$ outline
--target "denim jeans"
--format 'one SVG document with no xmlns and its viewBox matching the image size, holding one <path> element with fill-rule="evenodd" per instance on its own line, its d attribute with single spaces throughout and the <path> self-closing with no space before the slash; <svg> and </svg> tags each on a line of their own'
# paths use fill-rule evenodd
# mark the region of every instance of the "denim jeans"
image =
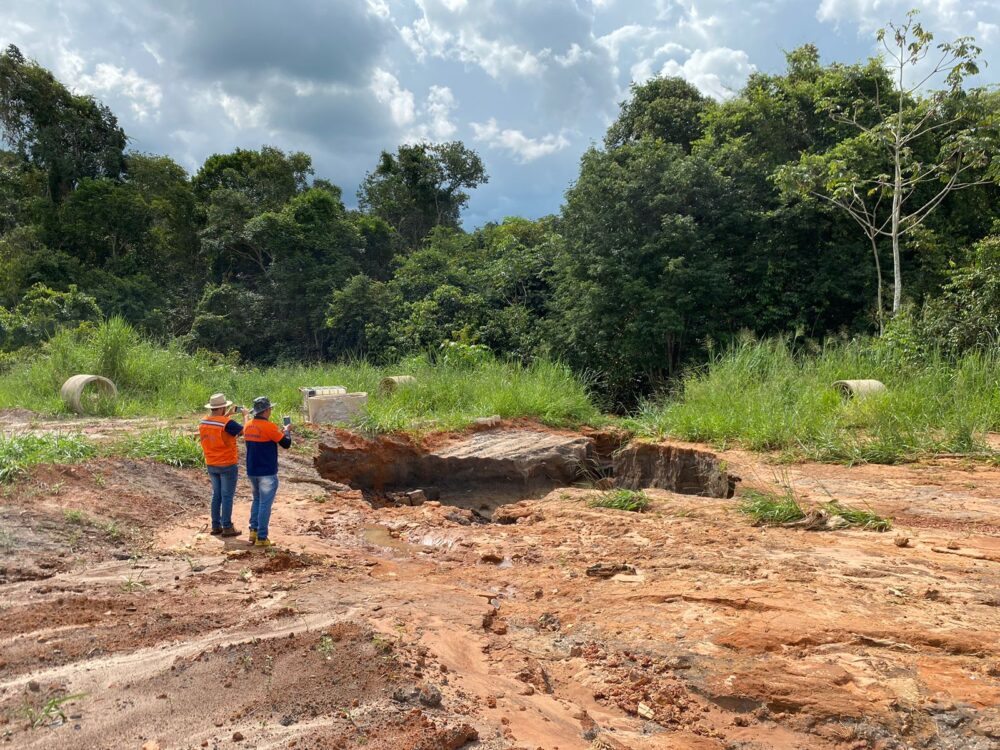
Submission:
<svg viewBox="0 0 1000 750">
<path fill-rule="evenodd" d="M 238 476 L 238 464 L 227 466 L 208 466 L 207 470 L 212 484 L 211 523 L 213 529 L 232 527 L 232 514 L 234 498 Z"/>
<path fill-rule="evenodd" d="M 278 487 L 278 478 L 275 474 L 271 476 L 248 477 L 251 486 L 253 498 L 251 508 L 249 526 L 251 531 L 256 531 L 258 539 L 268 539 L 268 527 L 273 503 Z"/>
</svg>

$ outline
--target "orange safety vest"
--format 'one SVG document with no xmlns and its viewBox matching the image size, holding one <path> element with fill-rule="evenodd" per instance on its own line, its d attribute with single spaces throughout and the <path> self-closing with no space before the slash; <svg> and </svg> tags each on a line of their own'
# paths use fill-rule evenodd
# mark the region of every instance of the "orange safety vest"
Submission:
<svg viewBox="0 0 1000 750">
<path fill-rule="evenodd" d="M 231 466 L 239 462 L 237 441 L 235 437 L 227 433 L 224 428 L 232 420 L 226 416 L 210 416 L 201 420 L 199 428 L 200 438 L 207 466 Z"/>
</svg>

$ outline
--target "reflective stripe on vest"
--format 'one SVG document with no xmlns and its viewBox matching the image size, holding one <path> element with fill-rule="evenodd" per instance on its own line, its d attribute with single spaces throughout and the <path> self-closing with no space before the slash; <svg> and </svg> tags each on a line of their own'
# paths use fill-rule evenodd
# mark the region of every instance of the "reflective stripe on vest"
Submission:
<svg viewBox="0 0 1000 750">
<path fill-rule="evenodd" d="M 238 463 L 238 449 L 236 438 L 224 431 L 230 419 L 222 421 L 211 419 L 202 419 L 198 428 L 207 466 L 229 466 Z"/>
</svg>

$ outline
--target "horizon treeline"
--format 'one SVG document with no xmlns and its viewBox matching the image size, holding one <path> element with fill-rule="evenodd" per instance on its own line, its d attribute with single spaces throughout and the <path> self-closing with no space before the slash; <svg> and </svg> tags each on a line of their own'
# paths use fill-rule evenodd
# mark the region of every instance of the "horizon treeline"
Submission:
<svg viewBox="0 0 1000 750">
<path fill-rule="evenodd" d="M 981 153 L 996 154 L 1000 95 L 953 84 L 948 92 L 899 92 L 883 60 L 823 65 L 817 49 L 807 44 L 787 54 L 787 69 L 781 74 L 754 73 L 738 96 L 716 103 L 679 78 L 657 78 L 634 86 L 601 145 L 587 149 L 559 214 L 535 220 L 513 217 L 464 232 L 460 217 L 472 191 L 489 178 L 480 156 L 460 142 L 407 144 L 378 156 L 358 190 L 358 210 L 345 208 L 342 188 L 315 174 L 310 155 L 266 146 L 210 156 L 192 176 L 168 156 L 133 152 L 112 111 L 91 97 L 76 95 L 13 45 L 0 55 L 0 126 L 6 150 L 0 151 L 0 369 L 48 339 L 57 330 L 119 315 L 147 336 L 261 365 L 362 356 L 377 364 L 448 345 L 485 347 L 498 357 L 563 360 L 618 404 L 641 396 L 748 330 L 761 337 L 786 334 L 814 339 L 879 333 L 883 322 L 957 350 L 996 343 L 1000 303 L 1000 196 L 988 156 L 973 164 L 971 138 Z M 884 102 L 926 128 L 904 145 L 912 203 L 934 199 L 956 163 L 970 184 L 943 196 L 899 244 L 903 307 L 893 316 L 879 306 L 878 269 L 888 292 L 894 283 L 892 242 L 867 236 L 841 199 L 851 190 L 876 211 L 894 167 L 883 148 L 894 124 L 880 113 Z M 790 190 L 789 170 L 821 164 L 820 176 L 809 189 Z"/>
</svg>

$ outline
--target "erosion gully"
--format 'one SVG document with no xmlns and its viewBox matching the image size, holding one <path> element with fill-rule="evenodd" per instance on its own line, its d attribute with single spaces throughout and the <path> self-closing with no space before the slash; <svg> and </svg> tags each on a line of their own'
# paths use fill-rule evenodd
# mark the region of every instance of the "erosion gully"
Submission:
<svg viewBox="0 0 1000 750">
<path fill-rule="evenodd" d="M 2 491 L 0 512 L 0 742 L 16 748 L 545 748 L 995 748 L 1000 746 L 1000 523 L 1000 469 L 948 459 L 896 467 L 771 464 L 759 455 L 689 445 L 630 443 L 622 433 L 559 431 L 519 422 L 465 433 L 372 439 L 331 428 L 284 454 L 272 531 L 280 549 L 266 552 L 206 533 L 208 483 L 202 472 L 106 457 L 75 466 L 44 466 Z M 734 491 L 791 486 L 804 505 L 834 499 L 894 517 L 891 533 L 755 528 L 735 510 Z M 0 427 L 10 430 L 81 429 L 105 436 L 137 428 L 133 422 L 52 423 L 0 414 Z M 646 488 L 652 506 L 642 514 L 591 506 L 603 487 Z M 250 498 L 241 484 L 235 517 L 245 523 Z"/>
</svg>

